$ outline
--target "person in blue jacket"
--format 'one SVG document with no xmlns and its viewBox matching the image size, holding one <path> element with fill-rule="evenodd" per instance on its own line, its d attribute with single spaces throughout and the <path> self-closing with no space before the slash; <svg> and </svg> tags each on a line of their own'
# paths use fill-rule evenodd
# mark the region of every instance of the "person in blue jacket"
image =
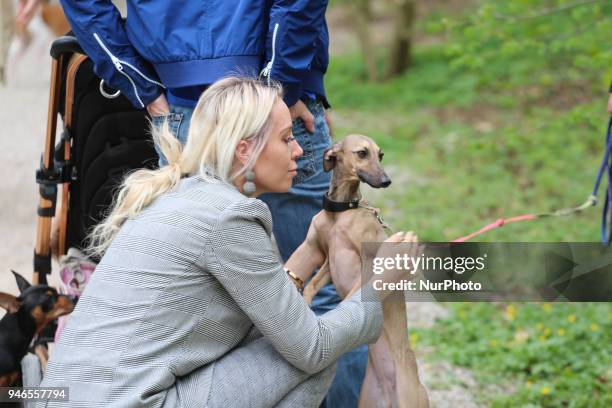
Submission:
<svg viewBox="0 0 612 408">
<path fill-rule="evenodd" d="M 287 259 L 305 238 L 311 219 L 322 207 L 322 199 L 329 186 L 330 174 L 323 171 L 323 152 L 331 146 L 330 128 L 325 109 L 329 108 L 324 86 L 324 77 L 328 64 L 328 32 L 325 17 L 327 0 L 253 0 L 199 1 L 179 0 L 167 1 L 133 0 L 127 2 L 127 19 L 123 19 L 110 0 L 61 0 L 66 15 L 81 46 L 94 63 L 96 73 L 103 79 L 109 93 L 120 90 L 135 107 L 147 109 L 155 126 L 167 120 L 171 130 L 181 142 L 185 141 L 192 112 L 199 97 L 208 85 L 228 75 L 260 76 L 282 83 L 285 100 L 293 120 L 293 133 L 304 152 L 298 163 L 298 173 L 289 193 L 267 194 L 260 197 L 270 208 L 273 218 L 273 230 L 283 260 Z M 331 407 L 356 407 L 367 361 L 367 345 L 344 355 L 338 362 L 337 374 L 324 404 Z M 313 311 L 323 313 L 334 308 L 340 301 L 332 284 L 322 289 L 313 302 Z M 160 165 L 166 164 L 162 155 Z"/>
</svg>

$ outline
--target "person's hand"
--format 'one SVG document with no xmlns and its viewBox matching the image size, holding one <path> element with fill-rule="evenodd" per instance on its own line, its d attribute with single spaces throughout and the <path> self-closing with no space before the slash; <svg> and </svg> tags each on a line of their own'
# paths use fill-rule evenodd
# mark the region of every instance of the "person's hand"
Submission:
<svg viewBox="0 0 612 408">
<path fill-rule="evenodd" d="M 169 105 L 166 98 L 163 92 L 159 97 L 152 102 L 146 106 L 147 111 L 151 117 L 167 115 L 170 111 Z"/>
<path fill-rule="evenodd" d="M 411 231 L 407 232 L 399 232 L 386 239 L 377 252 L 376 258 L 389 259 L 395 259 L 398 254 L 402 257 L 406 256 L 413 259 L 418 257 L 423 248 L 418 243 L 418 236 Z M 372 277 L 371 284 L 375 280 L 380 281 L 383 285 L 389 283 L 397 283 L 403 280 L 410 280 L 414 278 L 417 271 L 402 268 L 397 266 L 393 268 L 387 268 L 380 274 L 376 274 Z M 396 291 L 387 289 L 377 290 L 379 294 L 381 301 L 390 295 L 398 292 Z"/>
<path fill-rule="evenodd" d="M 302 119 L 305 127 L 308 132 L 313 133 L 315 132 L 314 117 L 302 100 L 298 100 L 297 103 L 290 107 L 289 108 L 292 120 L 296 120 L 298 118 Z"/>
<path fill-rule="evenodd" d="M 20 0 L 18 5 L 16 14 L 15 18 L 15 22 L 19 30 L 23 30 L 27 27 L 39 8 L 41 0 Z"/>
<path fill-rule="evenodd" d="M 612 113 L 612 94 L 611 92 L 609 97 L 608 104 L 608 111 L 611 115 Z"/>
</svg>

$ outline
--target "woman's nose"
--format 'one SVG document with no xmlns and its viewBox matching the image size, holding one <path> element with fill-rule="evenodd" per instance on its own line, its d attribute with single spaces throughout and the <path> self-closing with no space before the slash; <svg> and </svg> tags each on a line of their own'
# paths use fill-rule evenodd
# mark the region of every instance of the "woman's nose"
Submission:
<svg viewBox="0 0 612 408">
<path fill-rule="evenodd" d="M 298 140 L 294 140 L 294 147 L 292 151 L 292 158 L 295 159 L 296 159 L 302 156 L 303 154 L 303 150 L 297 141 Z"/>
</svg>

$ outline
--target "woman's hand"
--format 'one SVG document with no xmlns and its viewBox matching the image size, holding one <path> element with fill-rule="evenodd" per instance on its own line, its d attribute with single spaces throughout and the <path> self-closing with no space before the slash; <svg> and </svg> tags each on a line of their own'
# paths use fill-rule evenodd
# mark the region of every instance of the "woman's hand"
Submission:
<svg viewBox="0 0 612 408">
<path fill-rule="evenodd" d="M 612 94 L 611 92 L 609 97 L 608 104 L 608 111 L 611 115 L 612 113 Z"/>
<path fill-rule="evenodd" d="M 411 231 L 407 232 L 398 232 L 387 239 L 381 246 L 376 254 L 376 258 L 383 259 L 396 259 L 398 255 L 403 259 L 406 257 L 414 259 L 419 256 L 422 250 L 422 246 L 418 244 L 418 236 Z M 378 280 L 375 290 L 379 294 L 381 301 L 397 291 L 388 289 L 388 284 L 398 283 L 403 280 L 410 280 L 414 278 L 417 271 L 413 271 L 396 264 L 393 267 L 387 268 L 380 274 L 375 274 L 370 281 L 371 284 Z"/>
</svg>

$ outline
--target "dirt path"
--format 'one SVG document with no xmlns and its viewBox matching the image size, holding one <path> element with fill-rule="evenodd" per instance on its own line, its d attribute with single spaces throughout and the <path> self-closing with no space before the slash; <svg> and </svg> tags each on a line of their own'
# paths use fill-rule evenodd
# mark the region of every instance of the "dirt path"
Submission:
<svg viewBox="0 0 612 408">
<path fill-rule="evenodd" d="M 35 170 L 38 164 L 44 141 L 51 60 L 48 52 L 52 37 L 40 21 L 34 20 L 31 26 L 33 40 L 25 53 L 16 60 L 16 52 L 11 53 L 12 59 L 7 71 L 7 85 L 0 85 L 0 121 L 4 124 L 0 129 L 0 160 L 2 164 L 4 179 L 0 188 L 0 234 L 2 241 L 0 248 L 0 290 L 15 293 L 17 289 L 9 269 L 14 269 L 22 273 L 27 279 L 31 279 L 33 254 L 36 230 L 36 210 L 38 202 L 38 192 L 35 180 Z M 14 43 L 12 52 L 17 50 Z"/>
<path fill-rule="evenodd" d="M 483 407 L 477 404 L 471 391 L 478 386 L 470 370 L 455 367 L 448 363 L 433 361 L 434 350 L 419 345 L 417 336 L 415 348 L 419 365 L 421 380 L 428 389 L 431 406 L 433 408 L 470 408 Z M 422 302 L 418 303 L 407 303 L 408 322 L 409 330 L 413 328 L 428 328 L 432 326 L 436 319 L 444 318 L 447 314 L 447 310 L 438 303 Z"/>
</svg>

